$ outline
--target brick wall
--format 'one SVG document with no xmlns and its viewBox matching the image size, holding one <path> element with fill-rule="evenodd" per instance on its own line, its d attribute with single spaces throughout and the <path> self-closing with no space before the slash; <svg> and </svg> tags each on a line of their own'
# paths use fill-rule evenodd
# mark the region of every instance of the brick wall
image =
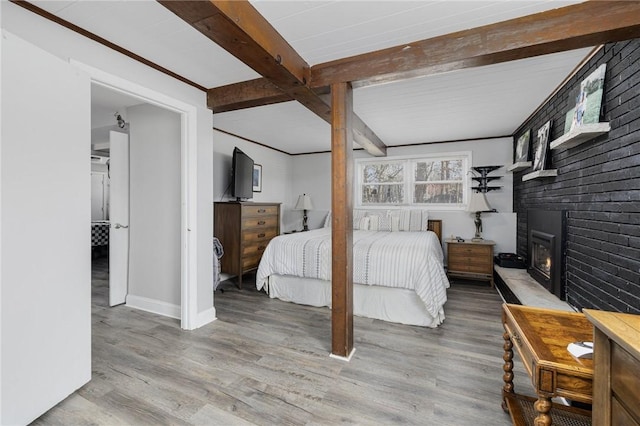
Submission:
<svg viewBox="0 0 640 426">
<path fill-rule="evenodd" d="M 573 148 L 553 150 L 548 157 L 547 168 L 558 169 L 558 176 L 521 182 L 521 177 L 532 170 L 514 173 L 514 211 L 518 213 L 517 242 L 518 255 L 527 256 L 527 209 L 566 210 L 568 214 L 566 239 L 567 243 L 565 288 L 568 302 L 578 308 L 593 308 L 621 312 L 640 313 L 640 38 L 629 41 L 609 44 L 602 49 L 550 100 L 513 135 L 516 140 L 525 129 L 532 129 L 532 150 L 537 142 L 536 132 L 548 119 L 552 119 L 550 142 L 564 134 L 565 113 L 574 106 L 580 82 L 601 64 L 607 62 L 601 121 L 609 121 L 611 132 Z"/>
</svg>

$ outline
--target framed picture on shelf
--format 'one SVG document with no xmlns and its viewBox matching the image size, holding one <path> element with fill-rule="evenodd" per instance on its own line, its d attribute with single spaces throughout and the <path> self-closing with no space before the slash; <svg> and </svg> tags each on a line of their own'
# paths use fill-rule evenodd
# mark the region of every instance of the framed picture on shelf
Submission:
<svg viewBox="0 0 640 426">
<path fill-rule="evenodd" d="M 528 130 L 520 136 L 517 141 L 514 159 L 514 163 L 523 162 L 528 161 L 529 153 L 529 144 L 531 131 Z"/>
<path fill-rule="evenodd" d="M 253 192 L 262 192 L 262 165 L 254 163 L 253 170 Z"/>
<path fill-rule="evenodd" d="M 549 137 L 550 131 L 551 121 L 548 121 L 538 130 L 537 135 L 537 144 L 536 146 L 533 164 L 533 170 L 536 171 L 544 170 L 548 151 L 549 147 Z"/>
<path fill-rule="evenodd" d="M 600 116 L 602 99 L 606 69 L 606 63 L 601 65 L 581 82 L 579 90 L 576 99 L 575 107 L 572 111 L 572 117 L 570 130 L 574 130 L 578 127 L 584 124 L 591 124 L 600 122 Z"/>
</svg>

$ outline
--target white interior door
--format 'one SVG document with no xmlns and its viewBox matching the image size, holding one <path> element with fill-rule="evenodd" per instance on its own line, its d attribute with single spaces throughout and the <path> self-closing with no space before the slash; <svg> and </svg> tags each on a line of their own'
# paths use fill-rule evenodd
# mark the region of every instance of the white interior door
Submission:
<svg viewBox="0 0 640 426">
<path fill-rule="evenodd" d="M 110 156 L 109 173 L 110 179 L 109 212 L 110 224 L 109 247 L 109 305 L 113 306 L 125 303 L 126 299 L 128 284 L 129 250 L 129 139 L 128 134 L 110 131 Z"/>
</svg>

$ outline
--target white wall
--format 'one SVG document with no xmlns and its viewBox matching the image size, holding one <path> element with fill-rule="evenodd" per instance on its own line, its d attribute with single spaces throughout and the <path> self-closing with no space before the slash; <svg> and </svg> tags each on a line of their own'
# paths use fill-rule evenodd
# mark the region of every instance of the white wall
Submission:
<svg viewBox="0 0 640 426">
<path fill-rule="evenodd" d="M 142 298 L 148 303 L 167 304 L 174 306 L 174 311 L 180 312 L 181 293 L 180 276 L 181 172 L 180 156 L 181 140 L 181 119 L 179 114 L 153 105 L 139 105 L 128 108 L 127 112 L 130 122 L 130 212 L 129 223 L 130 259 L 134 260 L 129 264 L 129 283 L 127 301 L 128 305 L 137 306 L 136 302 Z"/>
<path fill-rule="evenodd" d="M 73 59 L 91 66 L 196 107 L 197 111 L 197 136 L 198 140 L 197 153 L 197 220 L 191 226 L 197 241 L 197 310 L 204 320 L 211 320 L 213 311 L 212 284 L 213 253 L 211 239 L 213 233 L 212 222 L 212 196 L 213 192 L 212 179 L 212 113 L 206 106 L 206 94 L 201 91 L 144 65 L 108 48 L 94 42 L 9 2 L 1 1 L 2 27 L 7 29 L 34 44 L 65 60 Z"/>
<path fill-rule="evenodd" d="M 329 153 L 293 156 L 293 177 L 292 190 L 293 194 L 308 193 L 312 198 L 315 209 L 309 213 L 309 228 L 316 228 L 321 226 L 331 205 L 331 158 Z M 490 176 L 504 176 L 498 181 L 491 182 L 503 188 L 488 192 L 487 198 L 491 206 L 499 211 L 496 213 L 487 213 L 482 215 L 483 227 L 483 238 L 496 241 L 496 252 L 515 252 L 516 244 L 516 217 L 512 209 L 512 174 L 506 172 L 504 167 L 493 172 Z M 466 151 L 472 151 L 472 166 L 497 165 L 509 166 L 512 162 L 512 137 L 495 139 L 432 144 L 393 148 L 388 148 L 387 156 L 406 156 L 424 154 Z M 466 212 L 452 211 L 431 211 L 430 218 L 443 220 L 443 236 L 448 237 L 452 235 L 471 239 L 475 232 L 474 215 Z M 354 158 L 370 157 L 366 152 L 359 150 L 354 152 Z"/>
<path fill-rule="evenodd" d="M 214 201 L 221 201 L 231 200 L 231 189 L 229 185 L 231 181 L 232 156 L 234 147 L 238 147 L 257 163 L 262 165 L 262 192 L 256 192 L 251 202 L 281 202 L 281 232 L 291 229 L 293 220 L 291 210 L 297 199 L 292 192 L 292 183 L 293 179 L 292 168 L 292 156 L 219 132 L 214 132 L 213 156 L 214 168 Z"/>
<path fill-rule="evenodd" d="M 91 333 L 90 214 L 89 105 L 90 100 L 89 77 L 75 70 L 71 65 L 2 30 L 2 91 L 0 185 L 0 262 L 2 266 L 0 276 L 0 425 L 27 424 L 91 379 Z M 69 123 L 69 117 L 73 117 L 73 125 L 60 125 Z"/>
</svg>

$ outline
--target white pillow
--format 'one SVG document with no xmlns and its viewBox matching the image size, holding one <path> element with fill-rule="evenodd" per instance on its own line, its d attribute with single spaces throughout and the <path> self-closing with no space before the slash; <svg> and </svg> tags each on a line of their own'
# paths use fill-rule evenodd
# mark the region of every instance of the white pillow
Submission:
<svg viewBox="0 0 640 426">
<path fill-rule="evenodd" d="M 329 211 L 325 219 L 323 227 L 331 227 L 332 217 L 331 219 L 332 214 L 331 211 Z"/>
<path fill-rule="evenodd" d="M 364 216 L 366 217 L 356 218 L 354 214 L 353 223 L 353 230 L 369 230 L 370 222 L 370 217 Z"/>
<path fill-rule="evenodd" d="M 394 231 L 393 227 L 394 219 L 398 219 L 389 215 L 387 211 L 380 211 L 382 212 L 369 213 L 370 222 L 369 229 L 373 231 Z M 397 231 L 397 224 L 396 229 Z"/>
</svg>

